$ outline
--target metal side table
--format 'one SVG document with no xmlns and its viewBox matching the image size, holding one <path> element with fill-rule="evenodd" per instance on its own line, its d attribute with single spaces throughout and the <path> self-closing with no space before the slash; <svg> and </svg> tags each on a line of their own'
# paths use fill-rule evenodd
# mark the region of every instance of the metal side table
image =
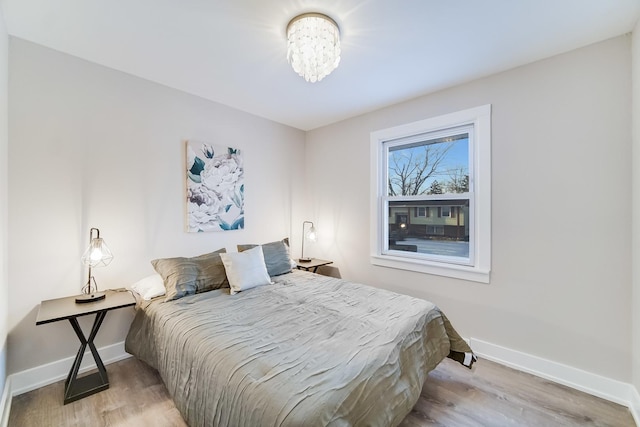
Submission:
<svg viewBox="0 0 640 427">
<path fill-rule="evenodd" d="M 135 305 L 135 298 L 127 291 L 106 291 L 106 298 L 95 302 L 78 304 L 74 301 L 76 296 L 42 301 L 36 319 L 36 325 L 40 325 L 68 319 L 76 334 L 81 344 L 65 383 L 64 404 L 69 403 L 109 388 L 109 383 L 106 369 L 94 344 L 94 340 L 108 311 L 116 309 Z M 88 345 L 97 366 L 97 372 L 78 378 L 79 368 Z M 89 337 L 85 336 L 76 318 L 92 314 L 96 315 Z"/>
</svg>

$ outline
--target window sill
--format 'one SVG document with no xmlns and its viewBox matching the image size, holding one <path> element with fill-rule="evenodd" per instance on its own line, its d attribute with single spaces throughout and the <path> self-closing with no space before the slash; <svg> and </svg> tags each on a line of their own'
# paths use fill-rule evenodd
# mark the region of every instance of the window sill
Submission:
<svg viewBox="0 0 640 427">
<path fill-rule="evenodd" d="M 490 280 L 490 270 L 452 264 L 438 263 L 384 255 L 371 255 L 371 263 L 374 265 L 417 272 L 477 282 L 489 284 Z"/>
</svg>

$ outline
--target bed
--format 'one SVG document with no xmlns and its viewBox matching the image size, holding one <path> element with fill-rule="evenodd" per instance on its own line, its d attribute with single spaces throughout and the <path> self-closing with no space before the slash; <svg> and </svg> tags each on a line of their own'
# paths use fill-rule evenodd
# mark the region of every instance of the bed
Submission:
<svg viewBox="0 0 640 427">
<path fill-rule="evenodd" d="M 168 301 L 161 297 L 140 303 L 125 342 L 125 350 L 158 370 L 179 411 L 190 426 L 393 426 L 399 424 L 417 402 L 428 372 L 448 356 L 470 367 L 475 357 L 444 315 L 435 305 L 427 301 L 356 283 L 294 269 L 290 272 L 270 278 L 273 284 L 256 287 L 231 295 L 232 289 L 225 287 L 187 295 Z"/>
</svg>

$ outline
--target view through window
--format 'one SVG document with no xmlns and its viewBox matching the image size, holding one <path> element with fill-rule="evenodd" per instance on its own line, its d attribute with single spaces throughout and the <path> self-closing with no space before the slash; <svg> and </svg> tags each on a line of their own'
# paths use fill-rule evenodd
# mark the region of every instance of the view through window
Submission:
<svg viewBox="0 0 640 427">
<path fill-rule="evenodd" d="M 388 216 L 387 220 L 388 238 L 386 251 L 394 251 L 412 252 L 428 257 L 447 258 L 452 262 L 470 264 L 470 219 L 469 138 L 473 128 L 466 127 L 413 137 L 408 140 L 385 141 L 386 161 Z"/>
</svg>

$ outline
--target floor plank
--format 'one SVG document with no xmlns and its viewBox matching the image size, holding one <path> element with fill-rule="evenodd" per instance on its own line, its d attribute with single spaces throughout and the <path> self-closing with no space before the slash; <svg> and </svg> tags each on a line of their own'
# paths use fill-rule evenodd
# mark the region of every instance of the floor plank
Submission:
<svg viewBox="0 0 640 427">
<path fill-rule="evenodd" d="M 627 408 L 543 379 L 485 360 L 479 360 L 471 371 L 448 359 L 430 373 L 418 402 L 402 423 L 400 427 L 455 426 L 600 426 L 632 427 L 636 424 Z M 14 397 L 12 402 L 8 427 L 79 426 L 155 427 L 186 427 L 185 423 L 173 403 L 157 372 L 133 357 L 108 366 L 110 389 L 63 406 L 63 381 Z"/>
</svg>

